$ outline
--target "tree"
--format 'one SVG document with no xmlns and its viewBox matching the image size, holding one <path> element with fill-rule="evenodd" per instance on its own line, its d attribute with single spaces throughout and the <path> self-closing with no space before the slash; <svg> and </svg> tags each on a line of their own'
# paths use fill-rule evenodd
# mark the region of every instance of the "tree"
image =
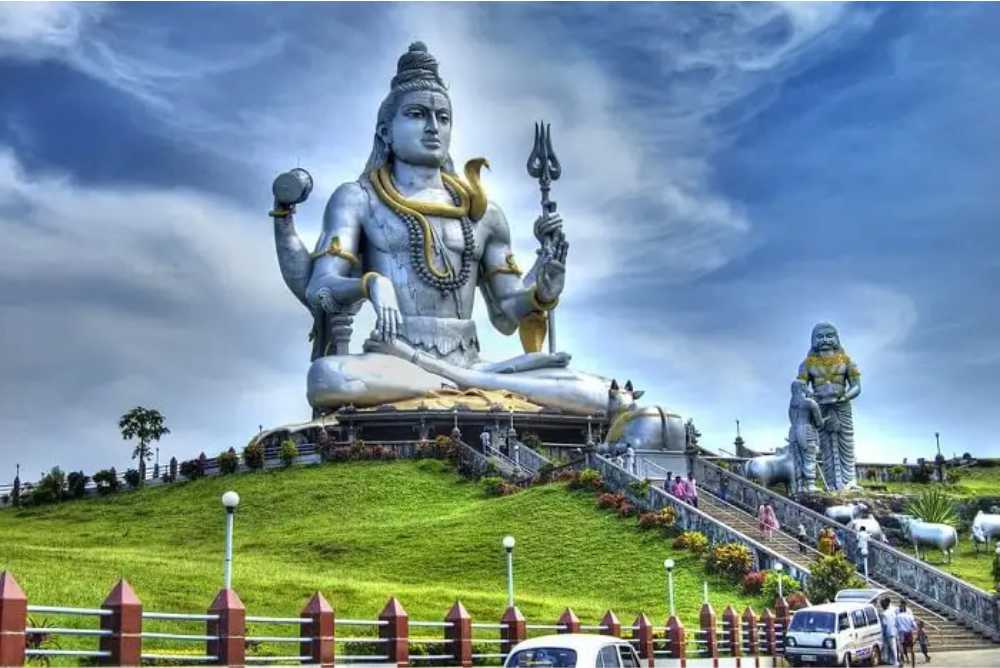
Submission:
<svg viewBox="0 0 1000 668">
<path fill-rule="evenodd" d="M 164 424 L 164 417 L 157 409 L 147 409 L 141 406 L 137 406 L 122 416 L 119 422 L 119 426 L 124 440 L 136 439 L 138 443 L 135 447 L 132 455 L 133 459 L 139 458 L 139 469 L 141 481 L 145 478 L 146 461 L 152 456 L 150 445 L 151 441 L 159 441 L 162 436 L 171 432 Z"/>
<path fill-rule="evenodd" d="M 811 572 L 807 587 L 810 600 L 819 602 L 828 601 L 833 601 L 837 593 L 843 589 L 860 588 L 865 586 L 864 582 L 857 574 L 855 566 L 842 554 L 822 557 L 811 565 Z"/>
</svg>

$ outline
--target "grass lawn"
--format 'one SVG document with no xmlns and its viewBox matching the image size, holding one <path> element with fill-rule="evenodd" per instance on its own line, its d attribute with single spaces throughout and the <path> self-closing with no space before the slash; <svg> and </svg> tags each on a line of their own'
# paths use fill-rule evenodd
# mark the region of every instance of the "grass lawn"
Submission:
<svg viewBox="0 0 1000 668">
<path fill-rule="evenodd" d="M 295 615 L 313 592 L 320 589 L 342 617 L 374 619 L 390 595 L 397 595 L 413 619 L 440 620 L 454 601 L 460 598 L 476 621 L 498 622 L 506 601 L 505 558 L 499 541 L 508 532 L 516 537 L 515 578 L 517 604 L 531 623 L 554 623 L 565 607 L 571 606 L 584 623 L 596 623 L 605 610 L 612 608 L 627 625 L 641 609 L 660 625 L 666 617 L 663 559 L 675 558 L 676 605 L 685 623 L 695 626 L 705 574 L 700 560 L 685 552 L 675 552 L 665 538 L 636 529 L 636 523 L 596 509 L 591 494 L 569 491 L 561 484 L 542 485 L 509 497 L 487 498 L 480 487 L 459 477 L 442 462 L 426 461 L 333 464 L 215 478 L 29 509 L 0 511 L 0 569 L 11 569 L 34 604 L 93 607 L 99 605 L 118 577 L 128 578 L 147 610 L 195 612 L 204 611 L 221 585 L 224 514 L 219 499 L 223 491 L 235 488 L 242 497 L 235 528 L 234 585 L 251 615 Z M 744 596 L 733 583 L 708 577 L 711 599 L 719 616 L 727 603 L 761 609 L 761 600 Z M 90 620 L 64 618 L 57 625 L 94 623 Z M 257 631 L 270 635 L 291 631 L 264 627 Z"/>
<path fill-rule="evenodd" d="M 987 591 L 994 591 L 994 584 L 991 573 L 991 569 L 994 547 L 992 543 L 989 549 L 982 547 L 977 554 L 967 535 L 961 535 L 959 544 L 953 553 L 952 563 L 948 564 L 943 554 L 937 550 L 920 551 L 924 561 L 937 567 L 946 572 Z M 912 547 L 907 552 L 912 556 Z"/>
<path fill-rule="evenodd" d="M 939 487 L 951 496 L 957 499 L 966 499 L 981 496 L 1000 496 L 1000 467 L 972 467 L 961 470 L 961 478 L 956 484 L 920 483 L 896 482 L 889 482 L 883 483 L 865 480 L 860 481 L 863 487 L 884 487 L 887 492 L 896 494 L 917 495 L 933 486 Z"/>
</svg>

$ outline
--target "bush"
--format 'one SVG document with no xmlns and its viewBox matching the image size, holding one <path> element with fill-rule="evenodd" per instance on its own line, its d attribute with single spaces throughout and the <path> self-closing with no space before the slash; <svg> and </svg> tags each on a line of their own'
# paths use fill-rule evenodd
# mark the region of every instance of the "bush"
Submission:
<svg viewBox="0 0 1000 668">
<path fill-rule="evenodd" d="M 92 478 L 96 486 L 97 493 L 102 496 L 114 493 L 118 491 L 120 487 L 120 482 L 117 476 L 117 473 L 114 467 L 102 470 L 95 473 Z"/>
<path fill-rule="evenodd" d="M 677 549 L 686 549 L 697 555 L 703 554 L 708 547 L 708 539 L 703 533 L 696 531 L 685 531 L 673 542 L 673 547 Z"/>
<path fill-rule="evenodd" d="M 889 468 L 889 473 L 891 478 L 896 481 L 902 481 L 905 477 L 907 467 L 900 465 L 896 465 Z"/>
<path fill-rule="evenodd" d="M 925 463 L 923 463 L 913 470 L 910 479 L 911 482 L 922 484 L 926 484 L 931 481 L 932 473 L 931 467 Z"/>
<path fill-rule="evenodd" d="M 774 601 L 779 593 L 778 582 L 780 577 L 782 593 L 787 597 L 791 594 L 801 590 L 801 584 L 795 579 L 784 573 L 778 573 L 774 571 L 766 572 L 765 581 L 762 589 L 766 601 Z"/>
<path fill-rule="evenodd" d="M 86 485 L 90 478 L 81 471 L 71 472 L 67 477 L 67 486 L 68 496 L 75 499 L 82 498 L 86 492 Z"/>
<path fill-rule="evenodd" d="M 626 500 L 623 494 L 607 493 L 603 493 L 598 496 L 596 503 L 597 507 L 602 509 L 617 510 Z"/>
<path fill-rule="evenodd" d="M 640 499 L 645 498 L 648 494 L 651 484 L 650 479 L 643 479 L 645 480 L 638 481 L 638 480 L 630 482 L 628 486 L 631 493 Z"/>
<path fill-rule="evenodd" d="M 140 472 L 135 469 L 128 469 L 123 476 L 130 489 L 136 489 L 142 482 L 142 478 Z"/>
<path fill-rule="evenodd" d="M 855 566 L 842 554 L 820 557 L 810 568 L 811 573 L 808 585 L 808 595 L 811 600 L 816 602 L 833 601 L 838 591 L 849 588 L 861 588 L 865 586 L 864 581 L 857 575 Z"/>
<path fill-rule="evenodd" d="M 753 556 L 748 546 L 738 543 L 725 543 L 713 547 L 709 552 L 705 567 L 708 572 L 727 576 L 735 580 L 740 579 L 753 568 Z"/>
<path fill-rule="evenodd" d="M 803 592 L 797 591 L 786 597 L 786 602 L 790 610 L 793 611 L 808 607 L 812 604 Z"/>
<path fill-rule="evenodd" d="M 239 459 L 237 454 L 233 448 L 229 448 L 228 450 L 219 454 L 217 458 L 217 462 L 219 469 L 221 475 L 231 474 L 237 472 L 239 464 Z"/>
<path fill-rule="evenodd" d="M 947 471 L 946 476 L 947 483 L 953 485 L 958 484 L 965 476 L 965 472 L 958 470 L 951 470 Z"/>
<path fill-rule="evenodd" d="M 644 512 L 639 515 L 639 528 L 643 530 L 658 529 L 667 530 L 673 527 L 676 521 L 676 512 L 673 507 L 667 506 L 656 512 Z"/>
<path fill-rule="evenodd" d="M 638 513 L 638 507 L 634 504 L 626 500 L 622 504 L 618 506 L 617 512 L 619 517 L 626 518 L 634 516 Z"/>
<path fill-rule="evenodd" d="M 570 483 L 570 489 L 580 489 L 592 491 L 599 491 L 603 489 L 603 481 L 600 472 L 595 469 L 587 468 L 579 472 Z"/>
<path fill-rule="evenodd" d="M 254 441 L 247 445 L 243 451 L 243 460 L 246 466 L 252 470 L 258 470 L 263 468 L 265 456 L 264 446 L 258 441 Z"/>
<path fill-rule="evenodd" d="M 487 496 L 496 497 L 510 495 L 516 491 L 516 486 L 506 481 L 501 477 L 497 476 L 488 476 L 480 479 L 480 484 L 482 485 Z"/>
<path fill-rule="evenodd" d="M 551 482 L 555 468 L 555 466 L 551 463 L 546 463 L 539 467 L 538 474 L 538 482 L 543 483 Z"/>
<path fill-rule="evenodd" d="M 926 522 L 947 524 L 953 526 L 957 521 L 957 516 L 951 500 L 938 486 L 925 491 L 907 505 L 906 513 L 914 516 Z"/>
<path fill-rule="evenodd" d="M 751 571 L 744 575 L 741 583 L 741 587 L 744 594 L 752 596 L 758 595 L 762 592 L 767 573 L 763 571 Z"/>
<path fill-rule="evenodd" d="M 58 502 L 62 500 L 66 497 L 66 477 L 63 471 L 58 467 L 54 467 L 35 485 L 31 491 L 30 501 L 33 505 Z"/>
<path fill-rule="evenodd" d="M 290 439 L 285 439 L 280 446 L 280 459 L 284 467 L 290 467 L 294 461 L 298 456 L 299 452 L 296 443 Z"/>
<path fill-rule="evenodd" d="M 995 589 L 1000 593 L 1000 553 L 995 553 L 992 564 L 991 572 L 995 585 Z"/>
<path fill-rule="evenodd" d="M 200 459 L 184 460 L 180 465 L 180 474 L 189 480 L 195 480 L 203 476 L 205 472 L 204 467 Z"/>
</svg>

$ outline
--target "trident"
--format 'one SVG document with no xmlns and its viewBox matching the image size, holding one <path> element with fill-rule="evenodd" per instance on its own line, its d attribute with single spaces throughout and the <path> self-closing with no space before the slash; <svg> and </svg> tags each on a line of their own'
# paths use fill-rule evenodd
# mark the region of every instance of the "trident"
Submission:
<svg viewBox="0 0 1000 668">
<path fill-rule="evenodd" d="M 552 147 L 550 129 L 550 125 L 543 122 L 535 122 L 534 146 L 527 162 L 527 170 L 530 176 L 538 180 L 541 193 L 541 203 L 543 214 L 550 214 L 556 211 L 557 203 L 549 199 L 550 184 L 561 176 L 561 166 Z M 551 355 L 556 353 L 554 312 L 549 311 L 547 320 L 548 324 L 549 351 Z M 542 241 L 542 252 L 546 257 L 552 254 L 550 238 Z"/>
</svg>

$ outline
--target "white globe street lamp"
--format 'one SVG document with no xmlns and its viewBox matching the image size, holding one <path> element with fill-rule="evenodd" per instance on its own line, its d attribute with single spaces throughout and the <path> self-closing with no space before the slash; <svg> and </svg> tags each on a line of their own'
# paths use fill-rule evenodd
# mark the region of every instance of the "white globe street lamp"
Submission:
<svg viewBox="0 0 1000 668">
<path fill-rule="evenodd" d="M 675 565 L 674 559 L 667 558 L 664 562 L 664 567 L 666 571 L 667 579 L 669 614 L 673 617 L 675 613 L 673 580 L 672 577 L 672 571 Z"/>
<path fill-rule="evenodd" d="M 240 498 L 237 492 L 230 490 L 223 494 L 221 500 L 226 512 L 225 560 L 224 563 L 224 584 L 226 589 L 231 589 L 232 569 L 232 540 L 234 519 L 235 511 L 240 501 Z"/>
<path fill-rule="evenodd" d="M 513 571 L 513 559 L 512 555 L 515 544 L 515 537 L 508 535 L 502 539 L 502 545 L 506 552 L 507 562 L 507 581 L 508 603 L 508 607 L 514 607 Z"/>
<path fill-rule="evenodd" d="M 778 582 L 778 589 L 779 597 L 783 599 L 783 585 L 782 580 L 783 564 L 780 562 L 776 562 L 773 568 L 777 574 Z"/>
</svg>

